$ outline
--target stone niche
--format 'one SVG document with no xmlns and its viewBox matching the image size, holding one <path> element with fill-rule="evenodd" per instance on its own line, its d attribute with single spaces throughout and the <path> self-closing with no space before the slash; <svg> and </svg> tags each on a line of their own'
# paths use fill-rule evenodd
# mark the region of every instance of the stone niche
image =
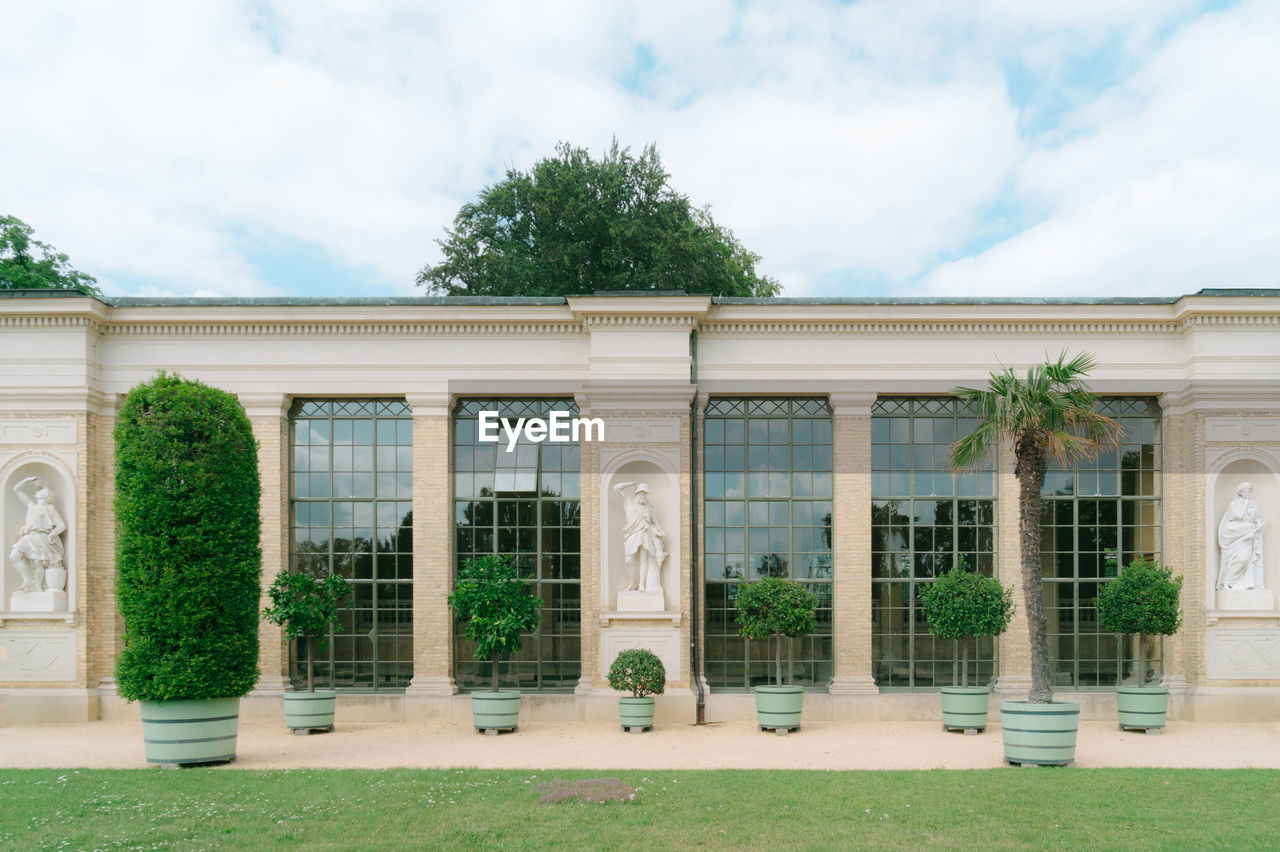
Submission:
<svg viewBox="0 0 1280 852">
<path fill-rule="evenodd" d="M 681 496 L 679 478 L 673 471 L 678 468 L 678 456 L 655 450 L 626 450 L 610 458 L 602 458 L 600 592 L 602 665 L 605 673 L 619 651 L 635 648 L 651 650 L 663 661 L 670 682 L 681 678 L 680 620 L 681 616 L 683 547 L 681 539 Z M 661 598 L 625 590 L 632 576 L 626 558 L 624 527 L 627 523 L 627 501 L 635 499 L 635 486 L 644 483 L 652 513 L 662 531 L 666 554 L 660 568 Z M 614 487 L 631 482 L 620 494 Z"/>
<path fill-rule="evenodd" d="M 76 487 L 74 478 L 61 460 L 42 454 L 25 454 L 9 460 L 0 471 L 0 503 L 3 507 L 0 519 L 0 556 L 3 560 L 3 569 L 0 573 L 0 606 L 10 618 L 37 617 L 44 613 L 75 612 L 77 597 Z M 15 595 L 22 585 L 22 579 L 10 556 L 27 516 L 27 506 L 14 490 L 14 486 L 31 477 L 39 477 L 53 492 L 52 504 L 65 523 L 66 529 L 61 535 L 64 553 L 62 563 L 66 575 L 47 578 L 48 591 L 32 594 Z M 25 490 L 28 498 L 34 498 L 34 490 L 29 482 Z"/>
<path fill-rule="evenodd" d="M 1247 609 L 1264 614 L 1274 611 L 1277 587 L 1280 582 L 1280 478 L 1268 463 L 1254 454 L 1237 452 L 1223 459 L 1225 463 L 1213 478 L 1207 494 L 1206 567 L 1207 599 L 1213 601 L 1212 609 L 1221 610 Z M 1230 591 L 1217 588 L 1222 553 L 1218 538 L 1218 530 L 1224 514 L 1237 495 L 1237 489 L 1245 481 L 1253 486 L 1252 500 L 1258 504 L 1260 518 L 1267 522 L 1262 531 L 1263 547 L 1263 584 L 1266 590 Z"/>
</svg>

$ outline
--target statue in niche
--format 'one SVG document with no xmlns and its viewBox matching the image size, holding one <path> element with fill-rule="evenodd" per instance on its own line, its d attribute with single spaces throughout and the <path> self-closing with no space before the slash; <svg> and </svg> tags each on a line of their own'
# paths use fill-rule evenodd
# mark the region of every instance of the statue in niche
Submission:
<svg viewBox="0 0 1280 852">
<path fill-rule="evenodd" d="M 63 567 L 64 546 L 61 537 L 66 528 L 66 524 L 53 504 L 54 492 L 38 477 L 27 477 L 12 488 L 27 507 L 24 525 L 20 528 L 18 537 L 9 554 L 9 558 L 21 577 L 22 583 L 18 592 L 44 592 L 51 588 L 47 579 L 55 576 L 65 581 L 65 571 Z M 34 492 L 34 498 L 24 490 L 29 483 Z M 55 580 L 52 585 L 59 591 L 63 584 Z"/>
<path fill-rule="evenodd" d="M 1228 506 L 1221 520 L 1218 531 L 1218 540 L 1221 551 L 1220 567 L 1216 587 L 1225 590 L 1240 590 L 1263 589 L 1263 548 L 1262 529 L 1266 522 L 1259 519 L 1259 506 L 1252 499 L 1253 488 L 1251 483 L 1243 481 L 1237 489 L 1237 496 Z"/>
<path fill-rule="evenodd" d="M 628 573 L 628 583 L 622 591 L 661 592 L 661 568 L 667 554 L 664 538 L 665 534 L 656 519 L 652 505 L 649 500 L 649 487 L 644 483 L 635 484 L 629 481 L 616 484 L 612 488 L 623 498 L 626 518 L 623 530 L 624 548 Z M 629 498 L 625 490 L 634 485 L 633 493 Z"/>
</svg>

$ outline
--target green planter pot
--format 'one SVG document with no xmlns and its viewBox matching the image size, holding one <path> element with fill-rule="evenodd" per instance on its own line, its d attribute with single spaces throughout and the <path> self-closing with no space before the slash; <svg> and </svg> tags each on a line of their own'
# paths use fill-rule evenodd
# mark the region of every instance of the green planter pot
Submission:
<svg viewBox="0 0 1280 852">
<path fill-rule="evenodd" d="M 146 760 L 151 763 L 170 764 L 194 764 L 228 762 L 235 759 L 239 698 L 216 698 L 197 700 L 181 700 L 158 702 L 140 701 Z"/>
<path fill-rule="evenodd" d="M 990 687 L 957 687 L 940 687 L 940 695 L 943 727 L 947 730 L 971 730 L 984 731 L 987 725 Z"/>
<path fill-rule="evenodd" d="M 799 730 L 804 697 L 804 687 L 788 685 L 786 686 L 759 686 L 754 688 L 758 722 L 761 729 L 786 730 Z"/>
<path fill-rule="evenodd" d="M 284 692 L 284 705 L 286 726 L 291 730 L 296 731 L 302 730 L 333 729 L 334 723 L 336 692 L 331 690 L 318 690 L 314 692 Z"/>
<path fill-rule="evenodd" d="M 619 702 L 620 722 L 622 729 L 637 728 L 652 728 L 654 715 L 655 701 L 654 697 L 620 697 Z"/>
<path fill-rule="evenodd" d="M 1001 700 L 1000 705 L 1002 718 L 1001 723 L 1005 761 L 1014 764 L 1066 765 L 1074 764 L 1080 705 L 1077 701 L 1056 701 L 1046 704 L 1035 704 L 1022 700 Z"/>
<path fill-rule="evenodd" d="M 520 702 L 520 692 L 509 690 L 494 691 L 479 691 L 471 693 L 471 701 L 474 726 L 477 731 L 498 730 L 515 730 L 518 725 L 518 714 Z"/>
<path fill-rule="evenodd" d="M 1117 690 L 1117 699 L 1119 726 L 1121 730 L 1128 728 L 1138 728 L 1149 730 L 1163 729 L 1166 723 L 1168 700 L 1168 688 L 1163 686 L 1144 687 L 1120 686 Z"/>
</svg>

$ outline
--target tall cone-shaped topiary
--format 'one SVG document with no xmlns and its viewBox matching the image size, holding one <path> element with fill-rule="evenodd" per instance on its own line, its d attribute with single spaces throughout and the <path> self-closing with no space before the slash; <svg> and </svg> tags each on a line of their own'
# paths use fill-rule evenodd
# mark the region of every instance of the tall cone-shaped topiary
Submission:
<svg viewBox="0 0 1280 852">
<path fill-rule="evenodd" d="M 131 390 L 124 400 L 116 429 L 117 602 L 124 621 L 124 646 L 115 666 L 119 693 L 129 700 L 161 701 L 240 697 L 251 691 L 258 678 L 258 611 L 260 595 L 259 486 L 256 445 L 246 413 L 234 396 L 201 383 L 162 373 Z"/>
</svg>

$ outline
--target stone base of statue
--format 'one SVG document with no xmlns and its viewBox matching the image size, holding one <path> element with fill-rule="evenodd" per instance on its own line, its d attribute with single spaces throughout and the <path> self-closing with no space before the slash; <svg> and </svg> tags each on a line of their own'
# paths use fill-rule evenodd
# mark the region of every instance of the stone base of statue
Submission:
<svg viewBox="0 0 1280 852">
<path fill-rule="evenodd" d="M 15 612 L 57 612 L 66 611 L 68 606 L 68 597 L 66 591 L 50 590 L 34 592 L 28 591 L 17 591 L 12 594 L 10 602 L 10 611 Z"/>
<path fill-rule="evenodd" d="M 1275 605 L 1273 592 L 1265 589 L 1233 590 L 1217 589 L 1216 594 L 1217 608 L 1221 610 L 1261 610 L 1266 611 L 1273 610 Z"/>
<path fill-rule="evenodd" d="M 617 612 L 663 612 L 665 609 L 664 592 L 660 589 L 648 591 L 623 591 L 618 593 Z"/>
</svg>

